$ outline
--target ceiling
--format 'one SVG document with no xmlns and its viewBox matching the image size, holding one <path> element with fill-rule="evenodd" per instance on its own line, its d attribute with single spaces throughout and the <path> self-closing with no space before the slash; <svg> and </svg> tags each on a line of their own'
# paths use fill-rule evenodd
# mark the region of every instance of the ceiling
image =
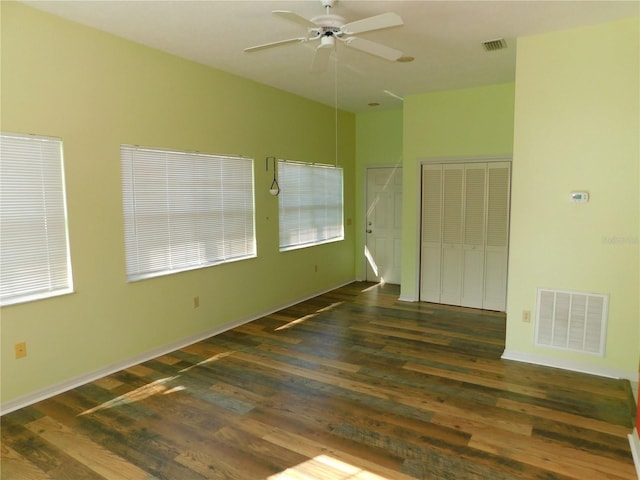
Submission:
<svg viewBox="0 0 640 480">
<path fill-rule="evenodd" d="M 326 13 L 319 0 L 282 1 L 278 0 L 245 1 L 177 0 L 105 1 L 95 0 L 53 1 L 25 0 L 25 4 L 157 49 L 262 83 L 332 106 L 337 102 L 339 108 L 353 112 L 399 107 L 402 100 L 385 92 L 390 92 L 399 97 L 412 94 L 509 82 L 514 80 L 516 43 L 518 37 L 606 22 L 640 14 L 640 1 L 479 1 L 402 1 L 338 0 L 331 12 L 344 17 L 349 22 L 387 12 L 396 12 L 404 21 L 404 26 L 364 33 L 357 36 L 394 48 L 415 59 L 409 63 L 390 62 L 350 48 L 339 42 L 328 69 L 321 73 L 311 73 L 310 68 L 317 42 L 298 43 L 249 53 L 243 51 L 247 47 L 306 35 L 305 27 L 273 15 L 271 10 L 290 10 L 308 19 Z M 481 43 L 498 38 L 506 39 L 507 49 L 486 52 Z"/>
</svg>

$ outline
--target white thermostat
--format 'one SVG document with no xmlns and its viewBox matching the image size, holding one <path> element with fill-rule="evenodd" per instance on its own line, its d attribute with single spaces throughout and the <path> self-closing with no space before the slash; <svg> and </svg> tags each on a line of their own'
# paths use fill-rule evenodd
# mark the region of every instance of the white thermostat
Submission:
<svg viewBox="0 0 640 480">
<path fill-rule="evenodd" d="M 587 192 L 572 192 L 571 195 L 571 201 L 574 203 L 587 203 L 589 199 L 589 193 Z"/>
</svg>

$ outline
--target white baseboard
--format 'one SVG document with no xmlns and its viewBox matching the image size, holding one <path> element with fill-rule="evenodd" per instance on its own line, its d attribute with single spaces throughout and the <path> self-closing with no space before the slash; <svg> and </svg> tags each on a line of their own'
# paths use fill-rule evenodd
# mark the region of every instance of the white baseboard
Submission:
<svg viewBox="0 0 640 480">
<path fill-rule="evenodd" d="M 400 301 L 407 302 L 412 302 L 414 303 L 419 301 L 419 300 L 412 297 L 411 297 L 400 295 L 401 296 L 397 299 Z"/>
<path fill-rule="evenodd" d="M 93 371 L 63 381 L 3 403 L 0 406 L 0 416 L 30 405 L 117 372 L 180 349 L 268 315 L 349 284 L 355 281 L 351 279 L 331 287 L 271 308 L 267 310 L 260 312 L 216 326 L 199 333 L 144 352 Z"/>
<path fill-rule="evenodd" d="M 505 350 L 501 358 L 507 360 L 511 360 L 545 366 L 605 377 L 617 379 L 626 379 L 632 382 L 637 381 L 638 376 L 638 372 L 587 364 L 575 361 L 550 357 L 542 355 L 513 351 L 514 350 Z"/>
<path fill-rule="evenodd" d="M 638 479 L 640 479 L 640 439 L 638 430 L 634 428 L 633 434 L 628 435 L 629 441 Z"/>
</svg>

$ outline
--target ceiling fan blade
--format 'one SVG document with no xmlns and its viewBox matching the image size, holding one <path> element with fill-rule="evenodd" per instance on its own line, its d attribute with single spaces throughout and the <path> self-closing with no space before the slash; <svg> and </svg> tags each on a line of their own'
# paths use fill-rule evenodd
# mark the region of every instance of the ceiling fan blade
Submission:
<svg viewBox="0 0 640 480">
<path fill-rule="evenodd" d="M 348 23 L 341 27 L 341 30 L 346 34 L 356 34 L 380 29 L 405 25 L 402 19 L 398 14 L 391 12 L 386 13 Z"/>
<path fill-rule="evenodd" d="M 259 45 L 250 47 L 244 49 L 244 51 L 249 53 L 261 50 L 295 43 L 299 43 L 308 41 L 308 37 L 301 37 L 295 38 Z"/>
<path fill-rule="evenodd" d="M 344 41 L 345 45 L 364 52 L 391 61 L 396 61 L 404 54 L 400 51 L 375 42 L 355 37 L 351 37 Z"/>
<path fill-rule="evenodd" d="M 317 49 L 312 63 L 311 72 L 321 72 L 326 70 L 328 65 L 329 61 L 333 48 L 325 46 L 320 44 Z"/>
<path fill-rule="evenodd" d="M 274 14 L 282 18 L 293 22 L 301 25 L 308 29 L 313 28 L 317 28 L 317 25 L 305 18 L 291 11 L 286 11 L 279 10 L 271 12 Z"/>
</svg>

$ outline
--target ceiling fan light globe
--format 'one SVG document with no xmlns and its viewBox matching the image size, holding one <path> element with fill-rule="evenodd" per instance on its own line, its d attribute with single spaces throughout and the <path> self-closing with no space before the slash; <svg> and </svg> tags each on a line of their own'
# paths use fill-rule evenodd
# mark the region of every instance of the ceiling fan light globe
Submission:
<svg viewBox="0 0 640 480">
<path fill-rule="evenodd" d="M 332 36 L 325 36 L 321 37 L 321 42 L 318 48 L 334 48 L 335 44 L 335 38 Z"/>
</svg>

